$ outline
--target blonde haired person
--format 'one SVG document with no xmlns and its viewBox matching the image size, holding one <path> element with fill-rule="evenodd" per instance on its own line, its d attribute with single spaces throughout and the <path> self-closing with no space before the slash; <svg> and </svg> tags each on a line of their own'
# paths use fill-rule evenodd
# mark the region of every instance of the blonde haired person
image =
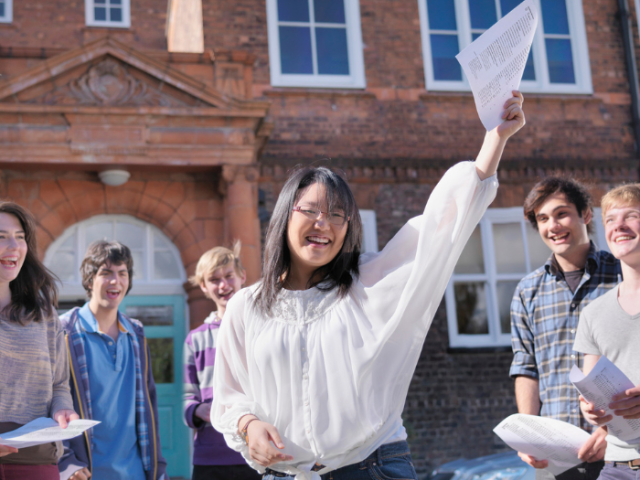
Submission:
<svg viewBox="0 0 640 480">
<path fill-rule="evenodd" d="M 222 435 L 213 429 L 209 421 L 209 417 L 212 399 L 212 382 L 216 343 L 221 320 L 224 314 L 227 303 L 235 293 L 241 289 L 247 278 L 240 259 L 240 243 L 236 242 L 232 250 L 222 247 L 216 247 L 203 254 L 197 264 L 195 275 L 190 278 L 190 282 L 204 292 L 205 296 L 215 302 L 216 308 L 205 320 L 203 325 L 191 331 L 186 338 L 184 350 L 185 373 L 184 378 L 184 419 L 187 425 L 195 430 L 193 480 L 206 479 L 212 480 L 221 479 L 247 480 L 260 478 L 258 474 L 246 464 L 242 456 L 227 446 Z"/>
<path fill-rule="evenodd" d="M 589 374 L 601 356 L 605 356 L 627 375 L 636 386 L 616 395 L 608 406 L 614 415 L 629 420 L 640 419 L 640 356 L 638 352 L 640 335 L 640 184 L 630 184 L 613 189 L 602 198 L 601 205 L 606 241 L 613 255 L 620 260 L 623 280 L 618 286 L 591 303 L 581 314 L 573 350 L 584 354 L 584 373 Z M 640 437 L 629 440 L 622 440 L 609 433 L 604 457 L 605 465 L 598 479 L 636 479 L 640 462 Z M 612 421 L 613 415 L 606 415 L 605 410 L 598 410 L 581 396 L 580 406 L 585 419 L 594 425 L 603 426 Z"/>
</svg>

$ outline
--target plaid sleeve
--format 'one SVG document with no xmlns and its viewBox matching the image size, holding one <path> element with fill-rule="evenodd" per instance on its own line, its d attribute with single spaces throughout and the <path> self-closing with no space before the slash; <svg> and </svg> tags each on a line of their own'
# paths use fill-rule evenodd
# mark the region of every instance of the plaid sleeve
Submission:
<svg viewBox="0 0 640 480">
<path fill-rule="evenodd" d="M 511 325 L 512 347 L 514 355 L 509 374 L 512 378 L 519 375 L 523 375 L 538 379 L 539 376 L 535 356 L 534 335 L 531 326 L 530 315 L 525 306 L 522 284 L 519 284 L 514 294 L 511 305 Z"/>
</svg>

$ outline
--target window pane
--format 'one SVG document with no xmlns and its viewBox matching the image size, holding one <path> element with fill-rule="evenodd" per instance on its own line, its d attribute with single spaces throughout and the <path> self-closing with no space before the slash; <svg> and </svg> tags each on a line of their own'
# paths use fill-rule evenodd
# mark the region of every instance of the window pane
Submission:
<svg viewBox="0 0 640 480">
<path fill-rule="evenodd" d="M 167 279 L 180 279 L 180 270 L 173 253 L 166 251 L 154 252 L 154 278 L 158 280 Z"/>
<path fill-rule="evenodd" d="M 146 326 L 169 326 L 173 325 L 173 305 L 154 305 L 150 306 L 128 305 L 125 310 L 126 315 L 140 321 Z"/>
<path fill-rule="evenodd" d="M 497 273 L 526 273 L 526 264 L 523 239 L 521 229 L 521 223 L 493 224 L 493 235 L 496 263 L 496 269 Z"/>
<path fill-rule="evenodd" d="M 101 7 L 97 7 L 95 8 L 94 9 L 94 17 L 96 21 L 106 21 L 106 8 Z"/>
<path fill-rule="evenodd" d="M 75 254 L 72 252 L 57 251 L 50 264 L 49 267 L 62 281 L 73 281 L 76 275 L 75 260 Z"/>
<path fill-rule="evenodd" d="M 344 0 L 314 0 L 314 16 L 315 22 L 338 23 L 346 23 L 345 17 Z"/>
<path fill-rule="evenodd" d="M 85 238 L 87 247 L 93 242 L 99 240 L 113 240 L 113 223 L 98 223 L 86 227 L 85 232 Z"/>
<path fill-rule="evenodd" d="M 543 21 L 544 31 L 545 34 L 570 34 L 569 29 L 567 12 L 565 0 L 541 0 L 541 5 Z"/>
<path fill-rule="evenodd" d="M 316 28 L 317 59 L 318 65 L 318 74 L 349 75 L 349 68 L 346 29 L 342 28 Z"/>
<path fill-rule="evenodd" d="M 60 245 L 59 249 L 75 249 L 76 243 L 76 235 L 74 234 L 70 236 Z"/>
<path fill-rule="evenodd" d="M 117 7 L 115 8 L 110 8 L 110 21 L 117 22 L 121 22 L 122 20 L 122 9 Z"/>
<path fill-rule="evenodd" d="M 155 383 L 157 384 L 166 383 L 173 383 L 174 379 L 174 372 L 173 368 L 174 360 L 174 353 L 173 338 L 148 338 L 147 340 L 151 357 L 152 371 Z"/>
<path fill-rule="evenodd" d="M 489 334 L 488 328 L 485 291 L 485 284 L 481 282 L 475 282 L 473 283 L 458 283 L 454 284 L 454 289 L 456 304 L 456 311 L 458 327 L 459 334 Z"/>
<path fill-rule="evenodd" d="M 544 264 L 550 256 L 551 252 L 542 240 L 538 231 L 534 229 L 532 225 L 528 222 L 526 222 L 527 239 L 531 269 L 534 270 L 538 268 Z"/>
<path fill-rule="evenodd" d="M 308 2 L 305 0 L 278 0 L 278 17 L 280 21 L 296 21 L 309 22 L 309 15 Z"/>
<path fill-rule="evenodd" d="M 457 26 L 455 12 L 454 0 L 428 0 L 427 3 L 429 22 L 429 28 L 433 30 L 457 30 Z"/>
<path fill-rule="evenodd" d="M 535 74 L 535 70 L 533 60 L 533 49 L 531 49 L 529 54 L 523 75 L 523 80 L 530 80 L 535 81 L 536 77 Z"/>
<path fill-rule="evenodd" d="M 121 5 L 121 0 L 112 0 L 109 2 L 113 5 Z"/>
<path fill-rule="evenodd" d="M 460 65 L 454 56 L 459 53 L 458 40 L 457 36 L 453 35 L 443 35 L 433 34 L 430 36 L 434 73 L 434 80 L 462 80 L 462 73 Z"/>
<path fill-rule="evenodd" d="M 144 274 L 145 270 L 145 266 L 144 255 L 142 251 L 132 251 L 133 265 L 133 280 L 143 280 L 145 276 Z"/>
<path fill-rule="evenodd" d="M 501 10 L 501 15 L 504 16 L 506 15 L 523 1 L 521 0 L 500 0 Z"/>
<path fill-rule="evenodd" d="M 545 39 L 547 55 L 550 83 L 575 83 L 575 79 L 571 47 L 571 42 L 567 39 Z"/>
<path fill-rule="evenodd" d="M 469 6 L 471 21 L 471 28 L 487 29 L 497 22 L 497 17 L 495 0 L 469 0 Z"/>
<path fill-rule="evenodd" d="M 503 282 L 497 282 L 497 296 L 499 315 L 500 319 L 501 333 L 508 334 L 511 332 L 510 321 L 510 307 L 512 298 L 515 291 L 518 281 L 505 281 Z"/>
<path fill-rule="evenodd" d="M 474 41 L 482 35 L 482 33 L 472 33 L 472 41 Z"/>
<path fill-rule="evenodd" d="M 168 242 L 163 239 L 160 235 L 156 234 L 153 235 L 154 243 L 154 248 L 159 249 L 165 248 L 169 248 L 169 246 Z"/>
<path fill-rule="evenodd" d="M 305 27 L 289 27 L 279 26 L 280 39 L 281 71 L 284 74 L 312 74 L 313 70 L 311 48 L 310 29 Z"/>
<path fill-rule="evenodd" d="M 460 274 L 481 274 L 485 272 L 481 235 L 480 227 L 478 226 L 473 232 L 462 253 L 453 273 Z"/>
<path fill-rule="evenodd" d="M 95 5 L 96 4 L 103 5 L 106 3 L 106 0 L 94 0 Z"/>
<path fill-rule="evenodd" d="M 116 225 L 116 239 L 132 249 L 143 249 L 145 246 L 145 241 L 146 237 L 145 233 L 145 229 L 135 224 L 118 222 Z"/>
<path fill-rule="evenodd" d="M 5 17 L 5 6 L 4 2 L 0 2 L 0 17 L 3 18 Z"/>
</svg>

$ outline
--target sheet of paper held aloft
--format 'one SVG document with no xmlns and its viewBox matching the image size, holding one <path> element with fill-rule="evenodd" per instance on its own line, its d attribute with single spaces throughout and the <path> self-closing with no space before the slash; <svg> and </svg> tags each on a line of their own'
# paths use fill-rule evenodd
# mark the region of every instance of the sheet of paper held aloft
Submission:
<svg viewBox="0 0 640 480">
<path fill-rule="evenodd" d="M 640 419 L 634 419 L 628 420 L 616 415 L 607 407 L 612 401 L 613 396 L 635 386 L 629 378 L 605 357 L 601 356 L 597 363 L 586 377 L 578 367 L 574 365 L 570 373 L 570 380 L 576 387 L 582 396 L 595 406 L 595 408 L 605 410 L 606 415 L 613 415 L 613 420 L 607 424 L 609 433 L 622 440 L 631 440 L 640 437 Z"/>
<path fill-rule="evenodd" d="M 587 432 L 571 424 L 558 420 L 537 416 L 522 414 L 513 414 L 501 422 L 494 431 L 505 443 L 515 450 L 530 455 L 539 460 L 548 460 L 548 466 L 545 470 L 557 475 L 581 463 L 577 455 L 580 449 L 590 436 Z"/>
<path fill-rule="evenodd" d="M 538 23 L 539 16 L 533 0 L 526 0 L 506 15 L 456 56 L 470 83 L 479 117 L 488 132 L 502 123 L 503 104 L 512 96 L 512 90 L 519 89 L 536 28 Z"/>
<path fill-rule="evenodd" d="M 17 429 L 0 435 L 0 444 L 14 447 L 18 449 L 52 442 L 67 440 L 79 436 L 85 431 L 100 423 L 99 421 L 87 420 L 74 420 L 69 423 L 67 429 L 62 429 L 54 419 L 41 417 L 28 423 Z"/>
</svg>

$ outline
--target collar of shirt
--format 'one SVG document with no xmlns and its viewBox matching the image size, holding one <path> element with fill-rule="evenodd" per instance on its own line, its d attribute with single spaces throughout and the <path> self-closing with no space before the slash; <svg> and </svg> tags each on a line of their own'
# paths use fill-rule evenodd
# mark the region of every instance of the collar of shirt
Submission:
<svg viewBox="0 0 640 480">
<path fill-rule="evenodd" d="M 94 333 L 104 333 L 99 330 L 99 325 L 93 313 L 89 307 L 88 301 L 78 312 L 82 328 L 87 332 Z M 118 324 L 119 332 L 133 335 L 133 330 L 130 324 L 119 311 L 118 314 Z"/>
<path fill-rule="evenodd" d="M 210 314 L 204 321 L 205 324 L 215 325 L 219 325 L 221 321 L 217 314 L 217 310 L 210 313 Z"/>
<path fill-rule="evenodd" d="M 590 242 L 590 246 L 585 267 L 585 273 L 589 273 L 590 275 L 600 267 L 600 260 L 597 247 L 591 240 Z M 546 262 L 544 266 L 548 274 L 552 275 L 559 279 L 563 277 L 563 273 L 559 266 L 554 254 L 552 254 Z"/>
</svg>

